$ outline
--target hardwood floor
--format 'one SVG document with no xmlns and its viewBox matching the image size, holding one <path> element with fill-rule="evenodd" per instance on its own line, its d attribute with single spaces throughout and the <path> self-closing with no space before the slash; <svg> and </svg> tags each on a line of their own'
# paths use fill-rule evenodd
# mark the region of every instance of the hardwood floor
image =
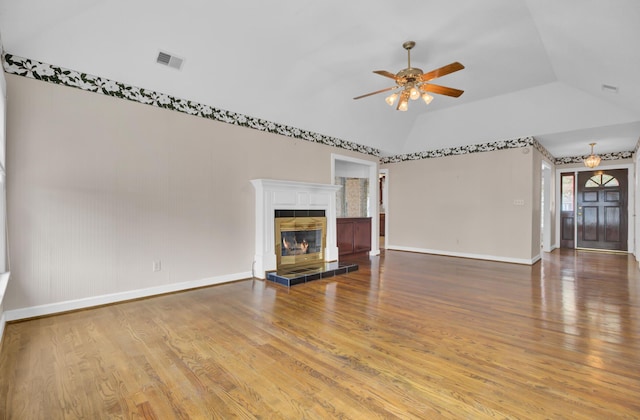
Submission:
<svg viewBox="0 0 640 420">
<path fill-rule="evenodd" d="M 357 418 L 445 418 L 600 419 L 640 417 L 640 271 L 631 256 L 557 250 L 532 267 L 519 265 L 388 251 L 378 258 L 359 258 L 360 270 L 346 275 L 288 288 L 255 279 L 6 325 L 0 357 L 0 417 L 16 419 L 109 418 L 173 419 L 246 418 Z"/>
</svg>

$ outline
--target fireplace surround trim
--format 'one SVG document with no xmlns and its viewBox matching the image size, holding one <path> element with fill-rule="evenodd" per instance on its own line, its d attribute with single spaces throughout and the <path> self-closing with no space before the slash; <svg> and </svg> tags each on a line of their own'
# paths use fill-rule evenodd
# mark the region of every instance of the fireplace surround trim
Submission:
<svg viewBox="0 0 640 420">
<path fill-rule="evenodd" d="M 275 210 L 324 210 L 327 224 L 325 255 L 325 262 L 338 261 L 338 252 L 336 230 L 336 192 L 342 187 L 338 185 L 267 179 L 255 179 L 250 181 L 255 189 L 255 251 L 253 272 L 255 277 L 265 279 L 267 271 L 276 270 L 275 237 Z"/>
</svg>

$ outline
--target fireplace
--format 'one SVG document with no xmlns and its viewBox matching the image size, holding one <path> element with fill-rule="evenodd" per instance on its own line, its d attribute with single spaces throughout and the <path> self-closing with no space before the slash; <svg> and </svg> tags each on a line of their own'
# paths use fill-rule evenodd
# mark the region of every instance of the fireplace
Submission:
<svg viewBox="0 0 640 420">
<path fill-rule="evenodd" d="M 324 210 L 308 211 L 284 210 L 276 210 L 275 215 L 275 233 L 274 231 L 277 270 L 267 272 L 266 279 L 287 286 L 292 286 L 298 284 L 330 277 L 358 270 L 358 265 L 351 263 L 343 263 L 336 261 L 327 261 L 325 257 L 327 220 L 324 216 Z M 293 217 L 282 217 L 283 213 Z"/>
<path fill-rule="evenodd" d="M 274 235 L 277 270 L 281 271 L 302 266 L 317 265 L 325 262 L 326 234 L 326 218 L 323 210 L 313 211 L 275 210 L 275 230 Z M 283 217 L 281 214 L 291 215 L 294 217 Z"/>
<path fill-rule="evenodd" d="M 264 179 L 256 179 L 251 181 L 254 187 L 256 195 L 255 208 L 255 242 L 254 275 L 259 278 L 266 278 L 266 273 L 277 270 L 280 263 L 290 264 L 291 256 L 300 261 L 306 258 L 302 252 L 303 246 L 300 242 L 303 238 L 298 243 L 298 248 L 299 255 L 281 255 L 281 250 L 275 249 L 283 244 L 281 234 L 276 234 L 276 220 L 281 219 L 306 217 L 315 218 L 324 218 L 324 237 L 321 242 L 313 237 L 316 246 L 321 248 L 318 253 L 314 253 L 320 263 L 326 263 L 338 260 L 338 252 L 336 232 L 336 191 L 342 187 L 335 185 Z M 311 238 L 306 238 L 308 244 Z M 292 228 L 288 224 L 287 229 Z"/>
</svg>

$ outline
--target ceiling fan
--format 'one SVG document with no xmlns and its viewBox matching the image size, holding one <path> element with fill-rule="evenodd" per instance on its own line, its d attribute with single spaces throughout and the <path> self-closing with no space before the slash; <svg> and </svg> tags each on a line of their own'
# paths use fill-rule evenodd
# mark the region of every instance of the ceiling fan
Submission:
<svg viewBox="0 0 640 420">
<path fill-rule="evenodd" d="M 431 71 L 427 73 L 423 73 L 421 69 L 411 67 L 410 51 L 415 45 L 415 41 L 408 41 L 403 44 L 403 48 L 407 50 L 408 58 L 408 66 L 395 74 L 384 70 L 377 70 L 373 72 L 392 79 L 396 82 L 396 86 L 383 89 L 353 98 L 355 100 L 393 90 L 397 90 L 385 99 L 385 100 L 391 107 L 399 96 L 400 97 L 395 110 L 404 111 L 408 110 L 408 99 L 416 100 L 421 97 L 428 105 L 433 99 L 432 93 L 454 97 L 458 97 L 463 94 L 463 90 L 456 89 L 433 84 L 428 82 L 435 79 L 465 68 L 461 63 L 455 62 Z"/>
</svg>

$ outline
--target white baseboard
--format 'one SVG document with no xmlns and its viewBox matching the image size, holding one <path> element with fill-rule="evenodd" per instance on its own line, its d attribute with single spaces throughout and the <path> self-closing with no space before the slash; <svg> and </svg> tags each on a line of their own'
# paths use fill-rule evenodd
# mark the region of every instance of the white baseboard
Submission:
<svg viewBox="0 0 640 420">
<path fill-rule="evenodd" d="M 8 283 L 10 276 L 10 272 L 3 272 L 5 273 L 0 273 L 0 305 L 2 305 L 4 297 Z"/>
<path fill-rule="evenodd" d="M 5 314 L 3 311 L 0 316 L 0 346 L 1 346 L 4 336 L 4 331 L 6 323 L 6 319 Z M 1 308 L 0 306 L 0 310 L 1 312 Z"/>
<path fill-rule="evenodd" d="M 149 288 L 129 291 L 55 303 L 5 311 L 2 318 L 6 321 L 12 321 L 48 315 L 63 312 L 88 308 L 108 304 L 158 295 L 229 282 L 239 280 L 252 278 L 251 272 L 238 273 L 202 279 L 198 280 L 171 284 Z"/>
<path fill-rule="evenodd" d="M 543 248 L 542 251 L 545 252 L 550 253 L 554 251 L 554 250 L 558 248 L 558 246 L 554 244 L 555 245 L 552 245 L 548 251 L 545 251 Z"/>
<path fill-rule="evenodd" d="M 514 263 L 519 264 L 532 265 L 540 259 L 540 256 L 530 259 L 523 259 L 499 256 L 455 252 L 439 250 L 428 249 L 391 245 L 389 245 L 386 249 L 420 253 L 467 258 L 503 262 Z"/>
</svg>

